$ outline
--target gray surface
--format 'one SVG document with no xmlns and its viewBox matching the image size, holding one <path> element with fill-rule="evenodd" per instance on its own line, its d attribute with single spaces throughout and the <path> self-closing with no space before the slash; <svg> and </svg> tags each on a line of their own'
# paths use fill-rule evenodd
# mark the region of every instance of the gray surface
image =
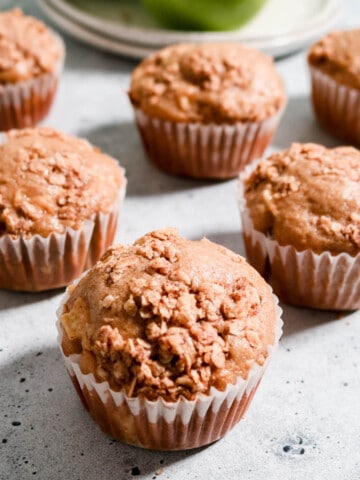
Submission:
<svg viewBox="0 0 360 480">
<path fill-rule="evenodd" d="M 245 420 L 224 439 L 209 447 L 192 452 L 172 453 L 149 452 L 116 443 L 101 433 L 82 407 L 67 376 L 56 344 L 55 313 L 61 293 L 28 295 L 1 292 L 0 297 L 0 479 L 9 480 L 35 478 L 42 479 L 95 480 L 130 479 L 140 470 L 139 478 L 154 479 L 268 479 L 360 480 L 360 357 L 359 352 L 360 320 L 358 312 L 343 316 L 286 307 L 284 313 L 285 329 L 280 348 L 263 381 Z M 66 38 L 68 53 L 65 72 L 53 111 L 46 123 L 70 133 L 84 136 L 117 158 L 127 170 L 129 186 L 117 239 L 127 243 L 149 230 L 169 225 L 178 226 L 182 234 L 191 238 L 206 236 L 239 252 L 243 252 L 235 193 L 235 182 L 201 183 L 173 178 L 159 172 L 145 161 L 133 123 L 126 92 L 133 63 L 93 51 Z M 308 99 L 309 85 L 303 53 L 277 62 L 291 99 L 273 148 L 286 148 L 291 141 L 317 141 L 329 146 L 337 143 L 319 129 L 313 119 Z M 346 2 L 348 15 L 344 22 L 360 21 L 359 2 Z M 26 9 L 40 17 L 41 13 L 31 1 L 22 1 Z M 9 6 L 13 2 L 3 1 L 0 6 Z"/>
</svg>

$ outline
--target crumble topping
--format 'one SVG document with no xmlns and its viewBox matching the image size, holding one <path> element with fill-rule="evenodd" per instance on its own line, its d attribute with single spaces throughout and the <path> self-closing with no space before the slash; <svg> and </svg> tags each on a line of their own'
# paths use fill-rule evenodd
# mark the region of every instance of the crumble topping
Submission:
<svg viewBox="0 0 360 480">
<path fill-rule="evenodd" d="M 35 234 L 39 234 L 45 237 L 53 232 L 62 233 L 67 226 L 76 229 L 86 220 L 91 218 L 97 212 L 107 213 L 116 200 L 120 187 L 124 181 L 124 177 L 115 160 L 104 154 L 84 140 L 71 137 L 50 128 L 37 128 L 33 129 L 13 130 L 7 133 L 7 138 L 0 146 L 0 235 L 4 234 L 28 236 Z"/>
<path fill-rule="evenodd" d="M 147 234 L 129 247 L 113 246 L 73 289 L 63 311 L 61 322 L 64 332 L 63 347 L 66 354 L 81 353 L 80 365 L 84 373 L 93 373 L 99 381 L 108 381 L 114 390 L 125 389 L 129 396 L 141 395 L 151 400 L 160 397 L 174 402 L 181 396 L 193 400 L 198 393 L 208 394 L 212 386 L 223 391 L 228 383 L 234 383 L 239 376 L 246 378 L 254 362 L 262 365 L 267 356 L 267 347 L 274 342 L 276 318 L 272 296 L 266 283 L 243 258 L 205 239 L 196 242 L 185 240 L 172 228 Z"/>
<path fill-rule="evenodd" d="M 309 248 L 316 253 L 328 251 L 335 255 L 343 251 L 356 256 L 360 251 L 360 152 L 352 147 L 338 147 L 330 150 L 318 144 L 294 144 L 287 150 L 276 153 L 260 163 L 253 173 L 245 181 L 245 193 L 246 203 L 255 229 L 274 238 L 282 245 L 292 245 L 300 251 Z"/>
<path fill-rule="evenodd" d="M 20 9 L 16 8 L 12 10 L 0 13 L 0 84 L 14 83 L 26 80 L 54 70 L 57 64 L 64 54 L 62 45 L 42 22 L 31 16 L 25 16 Z"/>
<path fill-rule="evenodd" d="M 274 67 L 272 59 L 257 51 L 238 44 L 224 43 L 222 44 L 204 44 L 200 45 L 188 44 L 171 46 L 160 51 L 142 62 L 133 73 L 129 96 L 134 106 L 139 107 L 149 114 L 162 119 L 182 122 L 225 123 L 260 121 L 273 115 L 279 111 L 285 102 L 284 86 L 281 79 Z"/>
<path fill-rule="evenodd" d="M 320 69 L 325 73 L 329 75 L 339 83 L 353 88 L 360 89 L 360 29 L 355 30 L 337 31 L 330 33 L 313 45 L 309 52 L 308 59 L 310 65 Z"/>
</svg>

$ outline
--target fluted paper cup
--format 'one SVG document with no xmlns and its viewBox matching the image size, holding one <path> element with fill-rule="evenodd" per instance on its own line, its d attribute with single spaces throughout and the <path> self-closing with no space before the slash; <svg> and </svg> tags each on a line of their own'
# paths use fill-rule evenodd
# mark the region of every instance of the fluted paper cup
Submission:
<svg viewBox="0 0 360 480">
<path fill-rule="evenodd" d="M 277 316 L 274 344 L 268 346 L 268 356 L 262 367 L 254 362 L 246 379 L 238 378 L 236 384 L 229 384 L 224 392 L 212 387 L 209 395 L 200 394 L 193 402 L 182 398 L 175 402 L 167 402 L 162 399 L 150 401 L 142 397 L 130 397 L 123 391 L 114 391 L 107 382 L 98 382 L 92 374 L 84 374 L 80 367 L 80 355 L 66 355 L 62 347 L 63 334 L 60 320 L 64 305 L 69 297 L 67 291 L 57 312 L 58 342 L 64 357 L 67 371 L 82 402 L 92 417 L 104 432 L 114 438 L 125 443 L 140 447 L 159 450 L 180 450 L 196 448 L 212 443 L 221 438 L 239 422 L 245 413 L 264 373 L 275 351 L 282 333 L 281 309 L 278 305 L 278 299 L 273 294 Z"/>
<path fill-rule="evenodd" d="M 320 124 L 331 134 L 340 139 L 353 144 L 360 145 L 360 90 L 355 88 L 340 84 L 325 73 L 314 67 L 310 67 L 312 86 L 312 100 L 314 111 Z"/>
<path fill-rule="evenodd" d="M 239 203 L 241 216 L 243 236 L 245 245 L 247 259 L 270 284 L 280 299 L 286 303 L 298 306 L 320 309 L 341 310 L 352 310 L 360 308 L 360 254 L 353 256 L 347 253 L 341 253 L 333 256 L 328 250 L 318 254 L 309 249 L 298 251 L 291 245 L 282 246 L 275 240 L 259 231 L 255 230 L 244 198 L 243 181 L 248 175 L 245 171 L 240 177 L 239 190 Z"/>
<path fill-rule="evenodd" d="M 135 109 L 135 118 L 144 148 L 150 160 L 159 168 L 171 174 L 206 179 L 223 179 L 235 177 L 242 169 L 254 159 L 261 157 L 273 137 L 283 112 L 283 108 L 271 117 L 260 122 L 251 122 L 221 125 L 167 121 L 149 116 L 140 109 Z"/>
<path fill-rule="evenodd" d="M 55 67 L 53 72 L 48 72 L 21 82 L 0 85 L 0 131 L 4 131 L 34 126 L 42 120 L 48 113 L 54 99 L 63 65 L 65 54 L 65 48 L 62 39 L 52 31 L 53 36 L 62 50 L 62 55 Z"/>
<path fill-rule="evenodd" d="M 98 213 L 88 220 L 78 229 L 66 228 L 64 233 L 52 233 L 46 237 L 35 235 L 28 238 L 21 236 L 16 237 L 6 234 L 0 237 L 0 288 L 23 291 L 40 291 L 58 288 L 65 286 L 81 275 L 83 271 L 94 264 L 111 244 L 115 235 L 119 217 L 126 189 L 126 181 L 124 176 L 124 182 L 119 191 L 118 198 L 108 213 Z"/>
</svg>

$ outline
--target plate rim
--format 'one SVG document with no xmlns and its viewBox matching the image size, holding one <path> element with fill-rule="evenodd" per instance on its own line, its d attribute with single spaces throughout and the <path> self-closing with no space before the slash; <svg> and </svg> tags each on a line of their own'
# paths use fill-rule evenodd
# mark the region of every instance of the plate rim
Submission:
<svg viewBox="0 0 360 480">
<path fill-rule="evenodd" d="M 111 37 L 90 29 L 73 19 L 66 16 L 60 12 L 53 6 L 52 0 L 38 0 L 38 4 L 42 7 L 44 11 L 54 23 L 71 36 L 81 41 L 86 44 L 94 46 L 101 50 L 111 52 L 118 55 L 122 55 L 136 59 L 144 58 L 150 55 L 160 48 L 152 45 L 146 45 L 136 44 Z M 290 54 L 295 51 L 306 47 L 324 34 L 338 18 L 333 16 L 325 25 L 316 26 L 295 36 L 273 36 L 272 41 L 265 45 L 257 39 L 253 42 L 245 41 L 246 44 L 276 58 Z"/>
<path fill-rule="evenodd" d="M 72 37 L 87 45 L 92 44 L 98 49 L 120 55 L 125 55 L 134 59 L 139 59 L 151 54 L 153 49 L 142 47 L 138 45 L 128 44 L 116 40 L 109 37 L 102 36 L 100 33 L 90 30 L 71 19 L 62 15 L 49 6 L 49 0 L 37 0 L 38 3 L 49 18 L 62 30 Z"/>
<path fill-rule="evenodd" d="M 174 30 L 138 27 L 114 22 L 110 20 L 100 19 L 72 5 L 65 0 L 48 0 L 49 3 L 60 12 L 64 13 L 76 22 L 81 24 L 104 35 L 131 43 L 149 47 L 158 48 L 170 43 L 213 41 L 240 41 L 249 43 L 267 42 L 273 40 L 274 38 L 294 36 L 303 34 L 308 30 L 315 29 L 323 25 L 324 22 L 330 22 L 331 18 L 340 16 L 341 6 L 341 0 L 326 0 L 323 9 L 308 22 L 304 22 L 295 28 L 289 29 L 285 28 L 279 31 L 276 35 L 272 33 L 260 36 L 256 34 L 251 35 L 243 34 L 242 29 L 223 32 L 183 32 Z"/>
</svg>

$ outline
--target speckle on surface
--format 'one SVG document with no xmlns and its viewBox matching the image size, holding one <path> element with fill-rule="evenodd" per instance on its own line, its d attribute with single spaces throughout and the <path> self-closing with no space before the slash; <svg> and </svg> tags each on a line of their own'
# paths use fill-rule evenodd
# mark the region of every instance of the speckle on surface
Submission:
<svg viewBox="0 0 360 480">
<path fill-rule="evenodd" d="M 141 472 L 140 469 L 136 466 L 131 469 L 131 474 L 132 476 L 136 476 L 140 475 Z"/>
</svg>

